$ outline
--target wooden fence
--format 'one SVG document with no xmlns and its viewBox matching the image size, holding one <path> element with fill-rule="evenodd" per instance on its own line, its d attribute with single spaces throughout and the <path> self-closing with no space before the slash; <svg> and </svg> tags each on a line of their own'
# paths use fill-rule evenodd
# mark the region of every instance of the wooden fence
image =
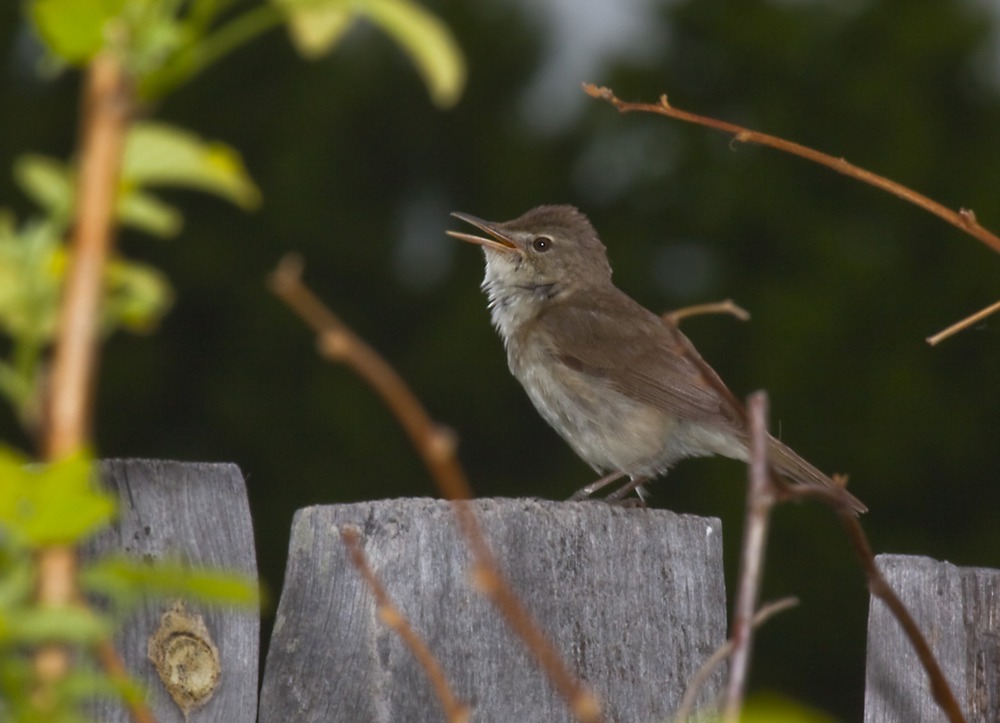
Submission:
<svg viewBox="0 0 1000 723">
<path fill-rule="evenodd" d="M 396 604 L 433 652 L 458 697 L 472 707 L 472 720 L 482 722 L 570 721 L 574 719 L 506 624 L 470 581 L 470 554 L 448 503 L 429 499 L 403 499 L 305 508 L 294 517 L 286 573 L 258 699 L 259 620 L 256 615 L 185 604 L 189 612 L 204 616 L 205 630 L 185 633 L 185 651 L 200 634 L 210 636 L 218 652 L 221 680 L 209 702 L 187 715 L 189 723 L 412 722 L 443 720 L 442 707 L 422 669 L 394 631 L 377 618 L 374 597 L 350 561 L 339 532 L 347 525 L 359 527 L 364 553 Z M 472 504 L 508 581 L 570 666 L 600 697 L 609 721 L 669 721 L 697 668 L 726 638 L 726 612 L 720 521 L 655 510 L 626 509 L 603 504 L 484 498 Z M 146 560 L 176 559 L 256 575 L 252 528 L 243 477 L 234 465 L 113 459 L 101 464 L 102 479 L 121 498 L 121 519 L 85 551 L 90 556 L 117 549 Z M 1000 571 L 962 568 L 924 558 L 881 555 L 879 564 L 929 639 L 970 721 L 1000 722 Z M 875 600 L 870 611 L 864 720 L 870 723 L 944 721 L 931 697 L 924 673 L 892 616 Z M 140 609 L 121 632 L 117 645 L 128 667 L 152 694 L 152 708 L 161 723 L 186 720 L 148 659 L 149 643 L 173 603 L 160 601 Z M 93 713 L 97 721 L 129 721 L 122 707 L 105 701 Z M 698 701 L 711 701 L 720 692 L 726 670 L 720 667 L 708 681 Z"/>
</svg>

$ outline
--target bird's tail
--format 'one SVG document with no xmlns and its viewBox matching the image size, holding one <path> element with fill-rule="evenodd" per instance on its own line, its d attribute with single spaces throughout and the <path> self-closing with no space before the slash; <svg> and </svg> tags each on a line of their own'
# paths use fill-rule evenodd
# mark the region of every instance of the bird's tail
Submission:
<svg viewBox="0 0 1000 723">
<path fill-rule="evenodd" d="M 827 475 L 817 469 L 786 445 L 772 436 L 769 436 L 769 447 L 768 451 L 772 465 L 782 475 L 797 483 L 830 488 L 839 486 Z M 860 514 L 868 511 L 867 507 L 857 498 L 845 491 L 853 510 Z"/>
</svg>

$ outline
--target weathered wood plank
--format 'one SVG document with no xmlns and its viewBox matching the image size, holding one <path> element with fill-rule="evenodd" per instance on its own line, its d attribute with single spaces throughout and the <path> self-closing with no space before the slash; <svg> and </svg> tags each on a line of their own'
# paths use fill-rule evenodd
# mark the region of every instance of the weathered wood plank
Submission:
<svg viewBox="0 0 1000 723">
<path fill-rule="evenodd" d="M 877 564 L 908 608 L 926 637 L 970 723 L 1000 721 L 1000 570 L 965 568 L 923 557 L 896 555 L 879 555 Z M 927 676 L 898 624 L 881 601 L 872 598 L 869 617 L 865 707 L 865 723 L 932 722 L 947 720 L 932 698 Z"/>
<path fill-rule="evenodd" d="M 163 559 L 182 560 L 197 566 L 216 567 L 239 572 L 257 579 L 253 533 L 245 485 L 239 469 L 233 464 L 211 464 L 129 459 L 103 461 L 99 471 L 104 484 L 119 495 L 119 518 L 113 527 L 96 537 L 85 551 L 86 558 L 117 551 L 154 563 Z M 221 658 L 221 682 L 208 703 L 190 714 L 189 723 L 208 721 L 238 723 L 255 721 L 259 656 L 259 616 L 254 612 L 236 611 L 187 603 L 187 610 L 202 615 Z M 152 693 L 152 708 L 159 723 L 182 723 L 185 718 L 166 692 L 147 656 L 149 638 L 159 626 L 162 614 L 170 607 L 171 601 L 146 603 L 130 617 L 115 642 L 130 672 Z M 99 701 L 92 715 L 101 722 L 131 721 L 123 707 L 110 701 Z"/>
<path fill-rule="evenodd" d="M 372 596 L 348 560 L 338 530 L 347 523 L 360 527 L 365 554 L 396 604 L 440 661 L 457 695 L 472 706 L 476 723 L 555 722 L 573 719 L 495 609 L 469 585 L 470 554 L 448 504 L 439 500 L 403 499 L 302 509 L 295 517 L 284 589 L 280 601 L 261 694 L 260 723 L 325 721 L 412 722 L 441 720 L 442 712 L 425 675 L 394 633 L 377 620 Z M 598 502 L 562 503 L 517 499 L 483 499 L 473 502 L 481 524 L 512 585 L 574 670 L 599 694 L 611 721 L 663 720 L 675 710 L 693 672 L 725 639 L 726 622 L 720 521 L 679 515 L 663 510 L 625 509 Z M 701 700 L 719 692 L 725 671 L 717 671 Z"/>
</svg>

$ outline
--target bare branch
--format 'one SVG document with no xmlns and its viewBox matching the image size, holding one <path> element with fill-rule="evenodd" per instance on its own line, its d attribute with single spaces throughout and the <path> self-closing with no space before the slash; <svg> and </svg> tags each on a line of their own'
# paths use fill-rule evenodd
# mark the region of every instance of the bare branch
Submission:
<svg viewBox="0 0 1000 723">
<path fill-rule="evenodd" d="M 878 567 L 869 542 L 857 517 L 837 490 L 817 487 L 791 486 L 788 490 L 790 496 L 801 498 L 813 497 L 825 502 L 836 511 L 857 558 L 866 576 L 869 589 L 872 595 L 882 600 L 899 623 L 914 649 L 928 676 L 931 691 L 934 698 L 951 723 L 964 723 L 966 719 L 948 682 L 924 635 L 904 604 L 889 584 Z"/>
<path fill-rule="evenodd" d="M 582 86 L 588 95 L 609 102 L 620 112 L 650 112 L 712 128 L 732 135 L 735 141 L 768 146 L 809 160 L 888 192 L 941 218 L 1000 253 L 1000 238 L 977 223 L 974 212 L 968 209 L 952 210 L 935 201 L 896 182 L 849 163 L 842 158 L 837 158 L 802 145 L 774 136 L 747 129 L 738 125 L 674 108 L 669 104 L 665 95 L 661 96 L 660 103 L 656 104 L 626 102 L 618 99 L 610 89 L 586 83 Z"/>
<path fill-rule="evenodd" d="M 96 376 L 101 305 L 104 286 L 104 268 L 114 242 L 119 177 L 126 134 L 132 115 L 132 91 L 130 80 L 117 58 L 110 51 L 97 55 L 88 68 L 84 86 L 76 209 L 69 268 L 59 310 L 50 386 L 46 400 L 44 450 L 49 461 L 73 453 L 90 440 L 92 394 Z M 72 547 L 54 546 L 39 550 L 37 602 L 41 607 L 58 607 L 81 603 L 77 585 L 77 554 Z M 64 647 L 43 645 L 35 655 L 35 668 L 41 684 L 39 695 L 44 698 L 44 688 L 66 675 L 70 664 L 69 653 Z M 105 641 L 96 648 L 98 661 L 114 681 L 128 676 L 111 641 Z M 125 702 L 132 718 L 139 723 L 152 723 L 153 715 L 143 700 L 129 699 Z"/>
<path fill-rule="evenodd" d="M 752 648 L 752 621 L 763 574 L 766 541 L 771 509 L 776 501 L 768 459 L 768 435 L 766 422 L 768 402 L 766 392 L 756 392 L 750 396 L 747 404 L 750 438 L 749 480 L 744 535 L 741 554 L 739 585 L 732 626 L 732 650 L 729 677 L 721 719 L 730 723 L 738 722 L 744 699 Z"/>
<path fill-rule="evenodd" d="M 929 345 L 933 346 L 955 334 L 975 324 L 1000 310 L 1000 301 L 991 305 L 948 327 L 940 332 L 929 337 L 926 340 Z"/>
<path fill-rule="evenodd" d="M 50 388 L 47 400 L 45 449 L 49 459 L 67 455 L 86 443 L 90 432 L 90 411 L 99 340 L 100 309 L 104 285 L 104 267 L 113 244 L 118 184 L 126 132 L 131 116 L 131 99 L 129 81 L 118 59 L 112 53 L 102 53 L 94 59 L 88 70 L 83 99 L 82 133 L 75 223 L 70 264 L 59 312 Z"/>
<path fill-rule="evenodd" d="M 690 717 L 696 698 L 716 667 L 732 654 L 735 642 L 730 638 L 715 650 L 692 677 L 683 697 L 674 720 L 678 723 L 684 723 Z M 754 616 L 751 625 L 755 631 L 768 620 L 778 614 L 799 604 L 798 598 L 788 597 L 763 605 Z"/>
<path fill-rule="evenodd" d="M 875 558 L 846 488 L 846 477 L 837 475 L 832 478 L 835 486 L 827 487 L 788 484 L 780 475 L 772 475 L 771 479 L 780 500 L 811 497 L 821 500 L 836 512 L 843 525 L 857 557 L 866 575 L 870 592 L 883 600 L 903 628 L 929 677 L 933 696 L 952 723 L 957 723 L 965 720 L 953 692 L 925 638 L 906 608 L 877 568 Z M 704 380 L 715 388 L 744 423 L 749 425 L 747 411 L 675 325 L 668 324 L 683 354 L 701 370 Z"/>
<path fill-rule="evenodd" d="M 394 606 L 386 590 L 377 576 L 368 563 L 360 543 L 360 532 L 356 527 L 348 526 L 341 529 L 341 536 L 348 549 L 353 564 L 367 584 L 376 601 L 378 615 L 383 622 L 397 633 L 419 662 L 428 675 L 438 698 L 442 703 L 447 720 L 451 723 L 468 723 L 471 717 L 471 712 L 468 706 L 457 699 L 451 689 L 441 666 L 421 637 L 414 631 L 401 611 Z"/>
<path fill-rule="evenodd" d="M 730 298 L 722 301 L 689 306 L 662 314 L 661 318 L 669 324 L 678 325 L 680 321 L 693 316 L 708 314 L 729 314 L 742 321 L 747 321 L 751 318 L 750 313 L 734 303 Z"/>
<path fill-rule="evenodd" d="M 477 588 L 488 597 L 532 654 L 575 716 L 582 721 L 603 721 L 600 703 L 596 696 L 571 674 L 556 649 L 534 622 L 523 604 L 503 578 L 497 562 L 484 537 L 472 509 L 466 502 L 472 497 L 471 489 L 456 456 L 457 443 L 453 434 L 434 422 L 402 379 L 383 358 L 355 334 L 306 287 L 301 280 L 302 260 L 290 254 L 282 259 L 268 281 L 269 288 L 304 320 L 318 335 L 320 350 L 327 358 L 345 363 L 368 382 L 398 418 L 420 454 L 443 496 L 451 501 L 461 529 L 469 543 L 475 560 L 473 579 Z"/>
</svg>

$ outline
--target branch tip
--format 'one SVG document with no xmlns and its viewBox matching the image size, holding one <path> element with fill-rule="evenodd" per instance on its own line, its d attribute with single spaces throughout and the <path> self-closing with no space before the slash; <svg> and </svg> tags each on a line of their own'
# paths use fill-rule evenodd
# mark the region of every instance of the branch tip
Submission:
<svg viewBox="0 0 1000 723">
<path fill-rule="evenodd" d="M 299 253 L 289 253 L 281 258 L 276 268 L 268 277 L 268 287 L 275 292 L 286 291 L 300 283 L 304 266 L 304 259 Z"/>
</svg>

